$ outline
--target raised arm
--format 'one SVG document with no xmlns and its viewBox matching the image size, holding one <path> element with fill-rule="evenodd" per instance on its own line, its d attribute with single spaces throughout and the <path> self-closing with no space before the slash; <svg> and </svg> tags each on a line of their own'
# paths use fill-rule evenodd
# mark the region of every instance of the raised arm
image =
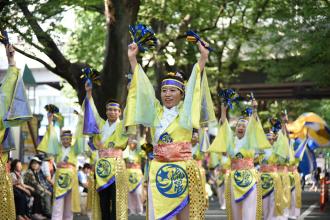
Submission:
<svg viewBox="0 0 330 220">
<path fill-rule="evenodd" d="M 9 44 L 5 46 L 6 48 L 6 53 L 9 67 L 10 66 L 11 66 L 15 67 L 16 65 L 15 56 L 14 58 L 15 52 L 15 51 L 12 45 Z"/>
<path fill-rule="evenodd" d="M 253 118 L 254 116 L 256 120 L 257 119 L 258 121 L 258 115 L 257 111 L 258 105 L 257 101 L 254 99 L 252 101 L 253 114 Z"/>
<path fill-rule="evenodd" d="M 136 57 L 139 51 L 138 48 L 137 44 L 133 43 L 128 46 L 128 57 L 131 67 L 132 71 L 134 72 L 136 65 L 138 64 L 137 61 Z"/>
<path fill-rule="evenodd" d="M 83 134 L 87 135 L 92 135 L 99 134 L 101 127 L 104 123 L 105 122 L 101 116 L 99 114 L 95 105 L 92 95 L 92 84 L 87 81 L 86 81 L 85 85 L 86 97 L 83 103 L 83 116 L 82 120 L 83 126 Z"/>
<path fill-rule="evenodd" d="M 37 150 L 43 152 L 53 155 L 57 155 L 58 153 L 58 149 L 60 145 L 53 123 L 54 114 L 50 113 L 47 114 L 48 120 L 48 126 L 47 130 L 37 148 Z"/>
<path fill-rule="evenodd" d="M 53 113 L 49 113 L 47 114 L 48 122 L 48 126 L 53 126 L 54 114 Z"/>
<path fill-rule="evenodd" d="M 221 105 L 221 113 L 220 124 L 222 124 L 226 121 L 227 117 L 226 113 L 227 115 L 227 107 L 223 102 Z"/>
<path fill-rule="evenodd" d="M 1 118 L 3 117 L 6 112 L 9 108 L 10 103 L 11 103 L 14 92 L 19 75 L 19 71 L 16 67 L 16 64 L 14 56 L 15 52 L 14 47 L 13 49 L 12 45 L 7 45 L 6 48 L 6 53 L 9 67 L 7 72 L 4 78 L 1 83 L 2 84 L 0 88 L 0 101 L 4 112 L 1 112 L 0 117 Z"/>
<path fill-rule="evenodd" d="M 92 85 L 90 84 L 86 81 L 85 86 L 86 95 L 88 99 L 91 99 L 92 97 Z"/>
<path fill-rule="evenodd" d="M 135 126 L 141 124 L 148 127 L 152 127 L 154 124 L 157 109 L 161 108 L 159 102 L 156 98 L 154 89 L 148 77 L 145 73 L 142 68 L 138 63 L 136 57 L 138 53 L 138 47 L 134 42 L 128 46 L 128 56 L 131 67 L 133 73 L 132 80 L 130 84 L 127 98 L 126 102 L 126 108 L 124 112 L 124 121 L 125 127 Z M 148 114 L 144 113 L 148 112 Z"/>
<path fill-rule="evenodd" d="M 203 46 L 202 46 L 200 42 L 197 42 L 198 47 L 200 52 L 200 57 L 198 61 L 198 63 L 200 67 L 200 71 L 203 72 L 205 65 L 208 59 L 209 51 Z M 207 42 L 206 45 L 207 46 L 208 46 Z"/>
</svg>

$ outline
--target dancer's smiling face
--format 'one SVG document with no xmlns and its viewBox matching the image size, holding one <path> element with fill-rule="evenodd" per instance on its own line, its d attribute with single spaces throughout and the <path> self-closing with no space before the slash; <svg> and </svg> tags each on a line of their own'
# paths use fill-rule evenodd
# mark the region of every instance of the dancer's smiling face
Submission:
<svg viewBox="0 0 330 220">
<path fill-rule="evenodd" d="M 118 118 L 119 118 L 121 114 L 121 110 L 116 108 L 111 107 L 107 106 L 109 107 L 106 107 L 106 114 L 107 118 L 111 123 L 116 122 Z"/>
<path fill-rule="evenodd" d="M 178 105 L 182 99 L 183 97 L 183 92 L 178 89 L 172 86 L 163 86 L 161 89 L 161 99 L 164 106 L 169 109 L 173 107 Z"/>
<path fill-rule="evenodd" d="M 245 131 L 246 131 L 247 121 L 245 120 L 240 119 L 237 123 L 235 132 L 237 137 L 240 139 L 244 137 Z"/>
</svg>

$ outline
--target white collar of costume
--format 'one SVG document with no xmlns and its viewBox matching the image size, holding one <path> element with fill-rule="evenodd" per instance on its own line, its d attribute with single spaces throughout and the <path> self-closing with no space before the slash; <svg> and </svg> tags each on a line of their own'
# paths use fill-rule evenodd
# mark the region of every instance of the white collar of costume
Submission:
<svg viewBox="0 0 330 220">
<path fill-rule="evenodd" d="M 71 148 L 72 147 L 64 147 L 62 144 L 62 156 L 61 160 L 64 161 L 65 157 L 69 156 L 69 155 Z"/>
<path fill-rule="evenodd" d="M 112 135 L 116 128 L 117 123 L 121 121 L 118 118 L 117 121 L 113 123 L 110 125 L 108 120 L 107 119 L 102 129 L 101 134 L 102 139 L 101 140 L 102 143 L 106 143 L 104 142 Z"/>
<path fill-rule="evenodd" d="M 240 139 L 236 136 L 235 135 L 234 146 L 234 157 L 239 151 L 240 153 L 240 150 L 246 142 L 246 137 L 245 135 Z"/>
<path fill-rule="evenodd" d="M 170 109 L 169 109 L 164 106 L 163 107 L 163 112 L 162 117 L 160 120 L 159 125 L 160 126 L 156 127 L 154 139 L 154 142 L 157 143 L 160 137 L 163 133 L 168 127 L 175 119 L 178 115 L 179 114 L 179 110 L 178 106 L 175 106 Z"/>
</svg>

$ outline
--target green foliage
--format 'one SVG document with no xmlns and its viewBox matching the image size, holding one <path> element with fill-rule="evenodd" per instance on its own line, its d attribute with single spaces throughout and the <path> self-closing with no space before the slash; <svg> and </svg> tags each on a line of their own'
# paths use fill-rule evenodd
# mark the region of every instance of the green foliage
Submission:
<svg viewBox="0 0 330 220">
<path fill-rule="evenodd" d="M 150 77 L 156 86 L 160 72 L 181 69 L 188 74 L 198 57 L 198 51 L 196 46 L 187 42 L 184 36 L 184 32 L 190 29 L 194 30 L 216 50 L 210 54 L 206 70 L 208 74 L 212 95 L 218 105 L 217 89 L 231 83 L 235 83 L 238 75 L 246 70 L 267 74 L 267 82 L 276 83 L 284 82 L 309 81 L 316 82 L 318 86 L 330 86 L 330 4 L 328 0 L 229 0 L 141 0 L 138 17 L 138 22 L 152 26 L 159 40 L 158 48 L 144 54 L 143 63 Z M 28 0 L 28 5 L 34 16 L 59 46 L 63 44 L 62 35 L 70 36 L 69 42 L 65 47 L 65 55 L 73 62 L 87 63 L 100 71 L 104 59 L 106 31 L 104 13 L 104 0 L 52 0 L 44 1 Z M 306 111 L 314 111 L 329 122 L 330 108 L 329 100 L 313 101 L 307 100 L 289 101 L 268 102 L 263 108 L 268 110 L 260 112 L 261 117 L 266 118 L 285 108 L 289 111 L 292 118 L 296 117 Z M 29 22 L 23 15 L 15 0 L 13 1 L 0 12 L 0 26 L 7 26 L 14 32 L 18 33 L 28 43 L 42 52 L 48 49 L 40 46 L 41 39 L 37 39 L 29 27 Z M 77 29 L 73 30 L 66 30 L 64 26 L 59 24 L 63 17 L 63 13 L 71 9 L 75 9 Z M 175 59 L 174 66 L 171 60 Z"/>
<path fill-rule="evenodd" d="M 68 54 L 69 58 L 76 62 L 88 63 L 90 65 L 94 68 L 101 70 L 102 68 L 104 52 L 105 52 L 105 39 L 106 33 L 105 20 L 103 15 L 96 12 L 86 11 L 80 9 L 76 10 L 76 14 L 79 15 L 76 19 L 77 26 L 76 30 L 71 30 L 71 36 L 70 40 L 68 44 L 66 53 Z"/>
<path fill-rule="evenodd" d="M 320 116 L 322 118 L 329 124 L 330 124 L 330 100 L 328 99 L 316 100 L 307 100 L 301 99 L 303 100 L 288 100 L 268 102 L 263 108 L 264 109 L 259 111 L 259 115 L 264 123 L 270 117 L 274 116 L 279 118 L 280 117 L 279 113 L 284 110 L 287 109 L 289 120 L 294 120 L 300 116 L 302 114 L 306 112 L 313 112 Z"/>
</svg>

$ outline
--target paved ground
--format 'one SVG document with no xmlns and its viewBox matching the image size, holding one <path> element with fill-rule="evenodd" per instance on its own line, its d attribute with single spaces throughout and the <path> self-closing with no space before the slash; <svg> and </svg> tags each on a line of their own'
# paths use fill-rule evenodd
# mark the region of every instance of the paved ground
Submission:
<svg viewBox="0 0 330 220">
<path fill-rule="evenodd" d="M 301 213 L 301 218 L 299 219 L 310 219 L 325 220 L 329 220 L 330 218 L 330 203 L 329 201 L 324 211 L 320 211 L 319 204 L 319 193 L 311 192 L 303 192 L 302 198 L 303 200 L 302 208 Z M 225 220 L 226 218 L 225 211 L 220 210 L 218 205 L 215 200 L 211 201 L 210 202 L 210 206 L 208 211 L 207 212 L 206 216 L 206 220 Z M 146 217 L 140 216 L 129 216 L 129 220 L 144 220 L 145 218 Z M 75 217 L 75 220 L 87 220 L 89 219 L 85 216 L 78 216 L 80 217 Z"/>
</svg>

